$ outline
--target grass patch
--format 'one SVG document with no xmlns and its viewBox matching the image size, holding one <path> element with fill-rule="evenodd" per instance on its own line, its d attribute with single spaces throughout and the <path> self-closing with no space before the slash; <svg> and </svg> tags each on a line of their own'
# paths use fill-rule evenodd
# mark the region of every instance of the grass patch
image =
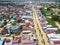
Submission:
<svg viewBox="0 0 60 45">
<path fill-rule="evenodd" d="M 51 27 L 57 27 L 54 22 L 54 21 L 48 18 L 45 19 L 49 22 L 47 23 L 53 26 Z"/>
<path fill-rule="evenodd" d="M 60 30 L 59 30 L 55 32 L 57 33 L 55 34 L 60 34 Z"/>
</svg>

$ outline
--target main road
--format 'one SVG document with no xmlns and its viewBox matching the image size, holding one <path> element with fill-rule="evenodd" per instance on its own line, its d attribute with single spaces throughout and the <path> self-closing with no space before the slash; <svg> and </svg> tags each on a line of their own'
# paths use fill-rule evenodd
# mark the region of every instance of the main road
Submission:
<svg viewBox="0 0 60 45">
<path fill-rule="evenodd" d="M 34 8 L 34 4 L 32 7 L 33 15 L 33 19 L 36 31 L 36 33 L 38 41 L 38 45 L 50 45 L 50 44 L 46 35 L 46 34 L 42 28 L 40 21 L 38 20 L 38 16 L 36 10 Z"/>
</svg>

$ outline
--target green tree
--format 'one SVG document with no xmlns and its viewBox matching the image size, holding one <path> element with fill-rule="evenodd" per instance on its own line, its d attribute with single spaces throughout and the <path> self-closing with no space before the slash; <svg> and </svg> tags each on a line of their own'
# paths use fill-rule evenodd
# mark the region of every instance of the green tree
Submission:
<svg viewBox="0 0 60 45">
<path fill-rule="evenodd" d="M 52 15 L 52 19 L 53 21 L 57 21 L 58 20 L 58 16 L 56 15 Z"/>
<path fill-rule="evenodd" d="M 58 19 L 58 22 L 60 22 L 60 16 Z"/>
</svg>

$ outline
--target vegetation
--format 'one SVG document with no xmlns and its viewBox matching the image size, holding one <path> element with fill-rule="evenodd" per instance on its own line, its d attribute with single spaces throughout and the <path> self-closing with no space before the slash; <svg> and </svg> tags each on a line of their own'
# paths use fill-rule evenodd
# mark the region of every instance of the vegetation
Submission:
<svg viewBox="0 0 60 45">
<path fill-rule="evenodd" d="M 56 6 L 52 6 L 46 9 L 42 8 L 40 9 L 43 15 L 44 14 L 46 16 L 46 20 L 47 20 L 50 25 L 52 25 L 52 27 L 57 27 L 54 22 L 55 21 L 56 21 L 60 22 L 60 15 L 59 17 L 60 13 L 59 11 L 57 15 L 52 15 L 56 13 L 54 12 L 53 14 L 53 11 L 49 8 L 58 8 Z M 57 33 L 55 34 L 60 34 L 60 30 L 59 30 L 55 32 Z M 48 18 L 47 16 L 50 16 L 52 18 Z M 59 7 L 60 9 L 60 6 Z"/>
<path fill-rule="evenodd" d="M 53 21 L 57 21 L 60 22 L 60 16 L 56 15 L 52 15 L 52 19 Z"/>
<path fill-rule="evenodd" d="M 54 14 L 52 10 L 51 10 L 49 6 L 47 9 L 42 8 L 40 9 L 43 15 L 44 13 L 45 16 L 49 16 L 53 18 L 51 18 L 52 21 L 56 21 L 60 22 L 60 15 L 59 17 L 60 13 L 59 11 L 57 15 L 52 15 Z M 51 8 L 52 8 L 52 7 L 51 6 Z"/>
<path fill-rule="evenodd" d="M 51 16 L 52 11 L 48 8 L 47 9 L 41 8 L 42 15 L 43 14 L 46 16 Z"/>
<path fill-rule="evenodd" d="M 60 16 L 58 19 L 59 23 L 60 21 Z"/>
<path fill-rule="evenodd" d="M 52 19 L 53 21 L 57 21 L 58 20 L 58 16 L 56 15 L 52 15 Z"/>
<path fill-rule="evenodd" d="M 55 32 L 57 33 L 55 34 L 60 34 L 60 30 L 59 30 Z"/>
<path fill-rule="evenodd" d="M 51 26 L 52 24 L 52 27 L 57 27 L 54 22 L 54 21 L 49 18 L 47 18 L 47 16 L 52 16 L 51 13 L 52 15 L 52 11 L 48 8 L 47 9 L 41 8 L 42 15 L 43 14 L 46 16 L 46 19 Z M 55 18 L 55 17 L 54 16 L 54 18 Z"/>
<path fill-rule="evenodd" d="M 52 27 L 57 27 L 54 22 L 54 21 L 48 18 L 46 18 L 46 19 L 51 26 L 52 24 Z"/>
</svg>

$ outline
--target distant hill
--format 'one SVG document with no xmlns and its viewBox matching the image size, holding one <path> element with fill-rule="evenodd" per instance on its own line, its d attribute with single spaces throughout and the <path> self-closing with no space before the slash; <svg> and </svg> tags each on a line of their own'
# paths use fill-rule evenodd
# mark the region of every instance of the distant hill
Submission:
<svg viewBox="0 0 60 45">
<path fill-rule="evenodd" d="M 60 0 L 0 0 L 0 2 L 22 2 L 31 1 L 35 1 L 38 2 L 36 1 L 45 2 L 60 2 Z"/>
</svg>

